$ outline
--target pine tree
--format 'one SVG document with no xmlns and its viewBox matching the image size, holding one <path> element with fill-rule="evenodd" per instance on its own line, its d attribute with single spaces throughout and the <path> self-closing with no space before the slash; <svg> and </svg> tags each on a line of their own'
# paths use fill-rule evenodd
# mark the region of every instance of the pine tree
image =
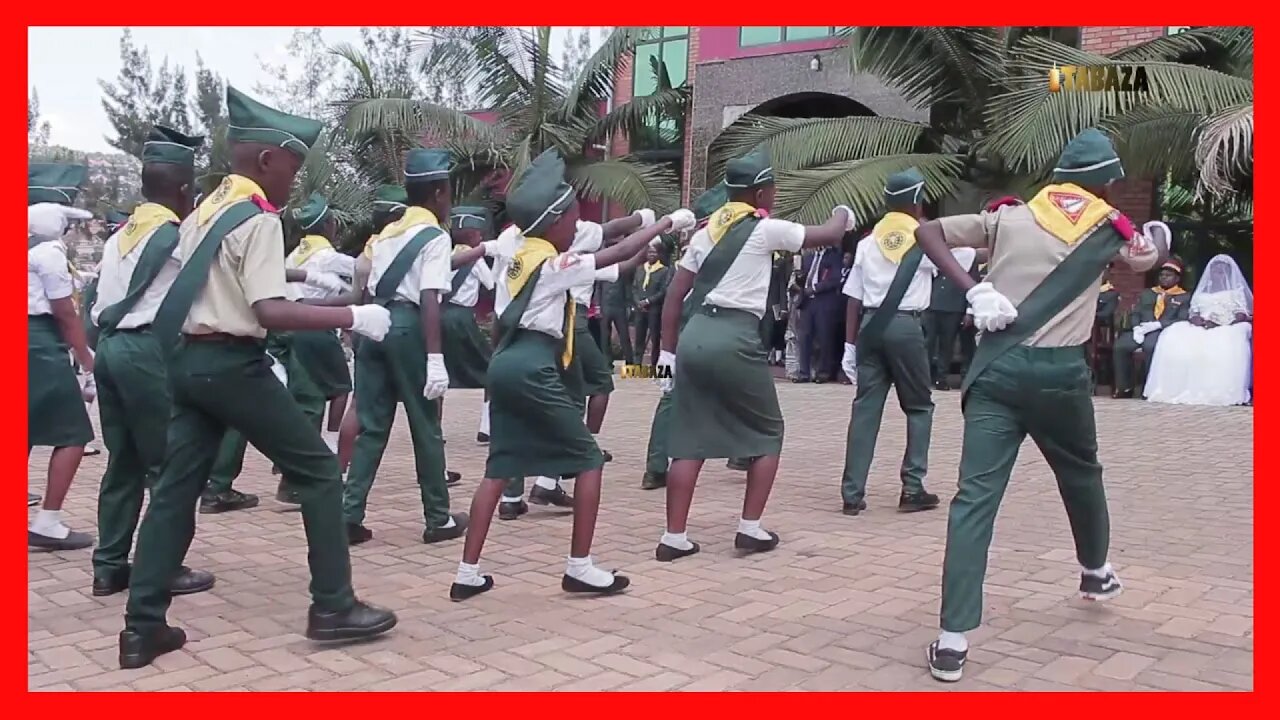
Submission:
<svg viewBox="0 0 1280 720">
<path fill-rule="evenodd" d="M 176 130 L 185 131 L 190 130 L 190 121 L 186 109 L 187 83 L 184 69 L 180 65 L 169 66 L 167 59 L 163 61 L 158 72 L 153 74 L 149 52 L 146 48 L 135 46 L 130 32 L 127 28 L 123 33 L 120 44 L 121 70 L 115 83 L 99 80 L 103 93 L 102 105 L 115 132 L 115 137 L 106 137 L 108 144 L 134 157 L 139 157 L 149 129 L 156 123 L 171 124 Z"/>
</svg>

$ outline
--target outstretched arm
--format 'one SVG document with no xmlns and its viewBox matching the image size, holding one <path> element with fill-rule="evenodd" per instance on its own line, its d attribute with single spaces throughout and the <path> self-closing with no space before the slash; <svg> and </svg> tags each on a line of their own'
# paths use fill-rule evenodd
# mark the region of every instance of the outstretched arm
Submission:
<svg viewBox="0 0 1280 720">
<path fill-rule="evenodd" d="M 672 225 L 672 220 L 667 216 L 648 227 L 634 232 L 624 239 L 615 244 L 594 253 L 595 267 L 599 269 L 631 259 L 646 248 L 651 240 L 668 231 Z"/>
</svg>

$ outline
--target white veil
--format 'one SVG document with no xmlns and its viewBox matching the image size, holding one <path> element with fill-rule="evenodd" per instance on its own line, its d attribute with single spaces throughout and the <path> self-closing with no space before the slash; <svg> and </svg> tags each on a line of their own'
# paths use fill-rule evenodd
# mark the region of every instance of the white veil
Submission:
<svg viewBox="0 0 1280 720">
<path fill-rule="evenodd" d="M 1235 261 L 1229 255 L 1221 254 L 1212 258 L 1206 266 L 1191 301 L 1191 313 L 1202 316 L 1223 315 L 1232 316 L 1236 313 L 1243 313 L 1253 316 L 1253 295 L 1243 275 Z M 1216 323 L 1222 324 L 1222 319 L 1215 318 Z"/>
</svg>

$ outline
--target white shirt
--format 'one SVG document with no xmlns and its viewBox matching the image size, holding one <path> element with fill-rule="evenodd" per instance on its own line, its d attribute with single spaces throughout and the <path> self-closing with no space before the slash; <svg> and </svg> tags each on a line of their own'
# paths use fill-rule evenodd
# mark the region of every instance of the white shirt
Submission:
<svg viewBox="0 0 1280 720">
<path fill-rule="evenodd" d="M 829 248 L 824 247 L 816 249 L 811 264 L 806 283 L 806 289 L 815 289 L 817 284 L 822 260 L 825 252 Z"/>
<path fill-rule="evenodd" d="M 804 225 L 768 217 L 759 221 L 738 256 L 715 288 L 707 294 L 704 304 L 725 308 L 746 310 L 761 318 L 764 314 L 773 264 L 773 251 L 798 252 L 803 245 L 805 234 Z M 696 232 L 678 266 L 697 273 L 708 255 L 715 246 L 704 227 Z"/>
<path fill-rule="evenodd" d="M 286 268 L 313 272 L 324 272 L 348 278 L 354 277 L 355 259 L 330 247 L 315 251 L 303 262 L 298 264 L 299 248 L 295 248 L 286 258 L 285 263 Z M 303 283 L 295 283 L 298 287 L 298 295 L 304 299 L 326 299 L 341 294 Z"/>
<path fill-rule="evenodd" d="M 549 259 L 542 264 L 540 275 L 529 303 L 519 322 L 519 327 L 544 333 L 557 339 L 563 338 L 563 327 L 565 320 L 565 293 L 575 287 L 593 282 L 596 274 L 594 255 L 568 252 Z"/>
<path fill-rule="evenodd" d="M 873 235 L 869 235 L 856 247 L 854 263 L 843 289 L 844 295 L 860 300 L 865 308 L 878 308 L 884 300 L 898 268 L 897 264 L 885 257 Z M 923 257 L 898 307 L 901 311 L 918 311 L 928 309 L 931 300 L 932 280 L 937 269 L 927 257 Z"/>
<path fill-rule="evenodd" d="M 599 223 L 579 220 L 576 226 L 575 238 L 568 252 L 579 254 L 589 254 L 598 251 L 603 243 L 603 226 Z M 590 306 L 594 289 L 595 282 L 616 282 L 619 277 L 619 271 L 616 264 L 595 271 L 594 277 L 577 285 L 570 289 L 570 294 L 578 305 L 585 308 Z"/>
<path fill-rule="evenodd" d="M 474 262 L 467 277 L 463 280 L 457 292 L 450 297 L 449 302 L 465 307 L 475 307 L 478 301 L 480 285 L 491 290 L 494 286 L 494 279 L 493 272 L 482 257 Z M 458 270 L 451 270 L 449 276 L 450 288 Z"/>
<path fill-rule="evenodd" d="M 98 324 L 100 314 L 107 308 L 124 299 L 141 255 L 155 234 L 155 229 L 143 239 L 124 257 L 120 256 L 119 248 L 123 228 L 110 236 L 104 246 L 99 278 L 97 299 L 91 311 L 91 318 L 94 325 Z M 117 328 L 124 329 L 138 328 L 152 323 L 161 304 L 181 269 L 181 253 L 176 242 L 173 250 L 154 280 L 128 314 L 120 322 Z"/>
<path fill-rule="evenodd" d="M 415 259 L 410 269 L 396 290 L 395 299 L 418 304 L 422 290 L 448 291 L 450 287 L 450 258 L 452 250 L 452 241 L 447 231 L 442 233 L 427 243 Z M 372 266 L 367 285 L 371 293 L 375 290 L 382 276 L 394 261 L 401 249 L 415 236 L 430 225 L 424 224 L 412 226 L 403 234 L 392 237 L 382 237 L 373 247 L 371 262 Z"/>
<path fill-rule="evenodd" d="M 63 299 L 72 296 L 74 289 L 74 280 L 69 269 L 65 246 L 61 240 L 51 240 L 39 244 L 28 249 L 28 315 L 51 315 L 52 311 L 50 301 Z"/>
</svg>

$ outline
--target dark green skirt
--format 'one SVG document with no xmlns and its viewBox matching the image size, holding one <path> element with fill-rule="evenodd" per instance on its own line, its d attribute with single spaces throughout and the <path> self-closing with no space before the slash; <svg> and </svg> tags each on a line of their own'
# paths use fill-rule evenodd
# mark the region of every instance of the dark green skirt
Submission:
<svg viewBox="0 0 1280 720">
<path fill-rule="evenodd" d="M 539 332 L 521 329 L 509 344 L 493 355 L 488 371 L 490 398 L 490 442 L 485 477 L 501 479 L 526 476 L 572 477 L 603 465 L 603 457 L 583 420 L 581 407 L 570 395 L 559 368 L 561 341 Z"/>
<path fill-rule="evenodd" d="M 773 380 L 760 339 L 758 318 L 746 311 L 705 307 L 689 320 L 679 337 L 671 422 L 667 439 L 669 455 L 674 459 L 706 459 L 769 456 L 780 454 L 783 440 L 783 421 Z"/>
<path fill-rule="evenodd" d="M 491 354 L 489 341 L 480 330 L 475 318 L 474 308 L 466 307 L 445 301 L 443 308 L 441 331 L 445 366 L 449 376 L 451 388 L 484 388 Z"/>
<path fill-rule="evenodd" d="M 321 330 L 291 332 L 291 353 L 294 364 L 301 364 L 316 387 L 326 399 L 335 398 L 351 392 L 352 382 L 341 340 L 334 332 Z"/>
<path fill-rule="evenodd" d="M 575 322 L 574 357 L 572 364 L 577 366 L 581 389 L 583 396 L 607 395 L 615 389 L 612 378 L 612 365 L 607 359 L 589 330 L 586 309 L 578 305 Z"/>
<path fill-rule="evenodd" d="M 94 435 L 78 381 L 69 356 L 69 346 L 62 340 L 56 320 L 50 315 L 28 316 L 28 447 L 82 447 L 93 439 Z"/>
</svg>

